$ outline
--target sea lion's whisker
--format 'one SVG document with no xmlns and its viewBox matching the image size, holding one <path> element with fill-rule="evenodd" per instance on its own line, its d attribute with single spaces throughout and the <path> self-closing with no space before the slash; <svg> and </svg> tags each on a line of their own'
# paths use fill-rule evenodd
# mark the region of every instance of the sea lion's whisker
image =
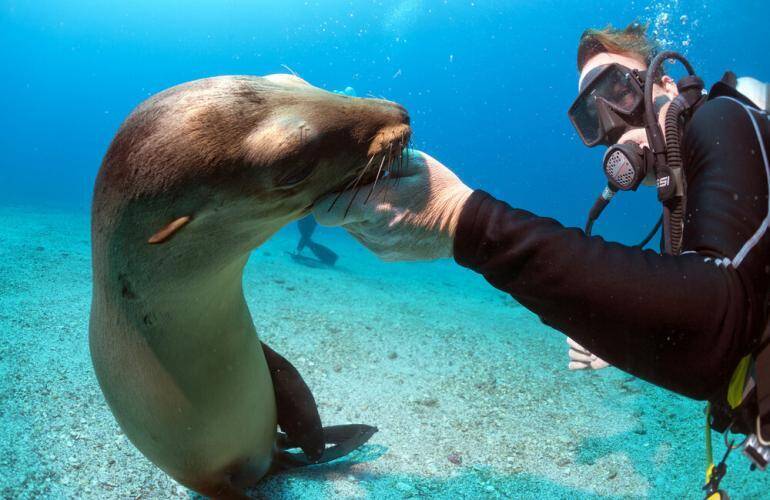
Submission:
<svg viewBox="0 0 770 500">
<path fill-rule="evenodd" d="M 382 198 L 387 200 L 387 194 L 388 194 L 391 183 L 391 182 L 386 183 L 386 184 L 384 189 Z M 395 173 L 389 170 L 389 174 L 388 178 L 389 180 L 393 178 L 394 174 Z M 394 182 L 395 183 L 399 182 L 398 181 L 397 177 Z M 387 164 L 390 166 L 390 163 Z"/>
<path fill-rule="evenodd" d="M 360 190 L 361 186 L 356 186 L 356 188 L 353 195 L 350 200 L 345 210 L 343 217 L 343 219 L 347 216 L 352 205 Z"/>
<path fill-rule="evenodd" d="M 413 150 L 411 137 L 406 145 L 406 168 L 409 169 L 410 159 L 411 154 Z"/>
<path fill-rule="evenodd" d="M 281 66 L 290 72 L 293 76 L 298 77 L 299 77 L 298 73 L 296 72 L 286 64 L 281 64 Z"/>
<path fill-rule="evenodd" d="M 355 184 L 355 190 L 353 195 L 350 199 L 344 213 L 343 218 L 347 217 L 350 209 L 361 188 L 360 181 L 368 169 L 371 164 L 371 159 L 365 168 L 364 168 L 356 179 Z M 373 155 L 372 159 L 375 157 Z"/>
<path fill-rule="evenodd" d="M 388 161 L 389 169 L 395 162 L 396 166 L 396 175 L 395 184 L 399 183 L 398 182 L 398 175 L 400 175 L 400 170 L 397 165 L 397 163 L 395 160 L 395 152 L 391 153 L 392 151 L 392 146 L 393 144 L 391 142 L 391 149 L 389 149 L 389 156 Z"/>
<path fill-rule="evenodd" d="M 384 165 L 385 163 L 385 156 L 383 156 L 383 157 L 378 168 L 377 174 L 370 190 L 364 202 L 364 204 L 366 204 L 371 196 L 375 189 Z"/>
<path fill-rule="evenodd" d="M 366 173 L 371 165 L 376 155 L 373 155 L 359 174 L 355 179 L 353 183 L 353 187 L 355 191 L 348 204 L 346 208 L 344 213 L 343 218 L 347 217 L 347 216 L 352 205 L 360 190 L 360 182 L 363 177 Z M 344 188 L 347 192 L 348 187 Z M 336 197 L 339 198 L 339 195 Z"/>
<path fill-rule="evenodd" d="M 370 159 L 366 165 L 355 179 L 353 185 L 357 185 L 366 173 L 372 163 L 372 162 L 376 155 L 373 155 Z"/>
<path fill-rule="evenodd" d="M 395 182 L 395 186 L 399 186 L 398 185 L 400 181 L 400 178 L 402 174 L 402 169 L 403 165 L 402 165 L 401 161 L 400 161 L 396 163 L 396 173 L 397 171 Z"/>
<path fill-rule="evenodd" d="M 330 206 L 327 211 L 331 211 L 341 196 L 357 183 L 369 167 L 376 156 L 376 153 L 370 157 L 368 162 L 363 168 L 359 176 L 349 182 L 337 195 L 332 202 Z"/>
</svg>

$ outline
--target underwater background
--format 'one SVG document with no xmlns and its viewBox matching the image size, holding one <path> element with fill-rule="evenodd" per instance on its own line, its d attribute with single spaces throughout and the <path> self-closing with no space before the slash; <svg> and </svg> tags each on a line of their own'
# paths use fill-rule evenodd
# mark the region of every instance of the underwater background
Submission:
<svg viewBox="0 0 770 500">
<path fill-rule="evenodd" d="M 770 4 L 766 0 L 634 1 L 258 1 L 0 1 L 0 350 L 0 495 L 4 498 L 185 498 L 194 496 L 147 461 L 121 433 L 98 388 L 88 353 L 87 330 L 91 288 L 89 211 L 92 186 L 102 157 L 122 120 L 143 99 L 177 83 L 221 74 L 266 74 L 293 71 L 314 85 L 331 90 L 353 87 L 359 96 L 380 96 L 399 102 L 410 111 L 414 144 L 449 166 L 471 187 L 483 189 L 515 206 L 582 228 L 587 211 L 605 183 L 600 167 L 602 148 L 584 148 L 565 115 L 577 91 L 576 47 L 583 29 L 643 21 L 661 45 L 685 53 L 709 86 L 727 70 L 769 82 L 768 27 Z M 387 264 L 379 261 L 340 230 L 319 229 L 316 239 L 341 255 L 336 268 L 308 268 L 289 259 L 298 235 L 292 224 L 252 254 L 243 280 L 258 334 L 297 366 L 314 392 L 325 423 L 360 421 L 381 428 L 367 446 L 344 461 L 265 478 L 255 494 L 271 498 L 549 498 L 700 497 L 704 469 L 703 404 L 670 394 L 612 368 L 592 373 L 568 372 L 565 338 L 477 276 L 448 261 L 423 264 Z M 612 240 L 635 244 L 658 219 L 654 191 L 643 190 L 618 196 L 594 230 Z M 770 472 L 748 471 L 749 462 L 735 451 L 724 484 L 735 499 L 768 497 Z"/>
</svg>

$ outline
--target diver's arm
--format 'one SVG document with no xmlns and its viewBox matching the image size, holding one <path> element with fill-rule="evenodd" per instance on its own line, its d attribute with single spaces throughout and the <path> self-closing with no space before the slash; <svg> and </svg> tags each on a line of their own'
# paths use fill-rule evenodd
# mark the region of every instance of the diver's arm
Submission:
<svg viewBox="0 0 770 500">
<path fill-rule="evenodd" d="M 538 314 L 545 323 L 568 335 L 586 348 L 619 368 L 656 384 L 695 398 L 707 398 L 718 388 L 741 355 L 737 346 L 745 344 L 738 337 L 744 334 L 747 311 L 747 298 L 736 272 L 707 261 L 700 255 L 662 256 L 650 250 L 641 250 L 587 236 L 581 230 L 565 228 L 555 221 L 513 208 L 481 191 L 475 191 L 461 212 L 453 252 L 458 263 L 479 272 L 494 286 L 509 293 L 524 306 Z"/>
<path fill-rule="evenodd" d="M 763 156 L 770 151 L 770 144 L 758 142 L 755 125 L 746 109 L 734 100 L 720 97 L 705 104 L 690 121 L 683 140 L 689 183 L 682 256 L 665 256 L 586 236 L 581 230 L 564 228 L 555 221 L 513 208 L 478 190 L 471 196 L 461 212 L 454 245 L 455 260 L 483 274 L 493 285 L 508 292 L 548 323 L 606 361 L 654 383 L 692 397 L 706 398 L 728 379 L 736 363 L 745 354 L 761 330 L 770 269 L 770 237 L 763 229 L 768 212 L 768 175 Z"/>
</svg>

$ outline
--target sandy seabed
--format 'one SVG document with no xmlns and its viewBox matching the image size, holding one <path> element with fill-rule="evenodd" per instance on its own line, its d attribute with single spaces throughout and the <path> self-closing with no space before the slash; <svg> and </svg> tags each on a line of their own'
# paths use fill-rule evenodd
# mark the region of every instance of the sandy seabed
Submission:
<svg viewBox="0 0 770 500">
<path fill-rule="evenodd" d="M 296 230 L 289 226 L 253 254 L 243 278 L 247 297 L 260 337 L 294 363 L 314 392 L 324 424 L 365 423 L 380 427 L 370 443 L 342 461 L 268 477 L 253 491 L 255 498 L 670 498 L 699 498 L 704 465 L 703 405 L 665 392 L 612 368 L 594 373 L 568 372 L 564 337 L 478 276 L 447 261 L 428 264 L 383 264 L 340 231 L 322 229 L 317 238 L 342 255 L 336 269 L 315 269 L 297 264 L 285 253 L 295 246 Z M 82 211 L 0 206 L 0 495 L 4 498 L 196 498 L 195 494 L 179 485 L 145 459 L 121 433 L 102 396 L 91 367 L 87 339 L 91 281 L 88 213 Z M 735 452 L 724 485 L 734 498 L 762 498 L 770 493 L 770 472 L 749 472 L 747 459 Z"/>
</svg>

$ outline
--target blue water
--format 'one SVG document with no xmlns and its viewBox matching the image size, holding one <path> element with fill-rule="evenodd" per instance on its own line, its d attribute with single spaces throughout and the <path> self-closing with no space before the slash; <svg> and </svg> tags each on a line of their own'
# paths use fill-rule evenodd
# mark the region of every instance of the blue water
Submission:
<svg viewBox="0 0 770 500">
<path fill-rule="evenodd" d="M 134 2 L 120 7 L 101 1 L 49 1 L 29 2 L 5 0 L 0 11 L 1 41 L 5 58 L 0 83 L 1 173 L 3 194 L 21 202 L 35 199 L 86 206 L 101 157 L 122 119 L 140 101 L 155 92 L 184 81 L 219 74 L 264 74 L 285 71 L 286 65 L 314 84 L 331 90 L 351 85 L 362 95 L 379 95 L 400 102 L 410 110 L 414 126 L 414 143 L 454 168 L 467 183 L 541 214 L 553 216 L 569 225 L 578 225 L 603 184 L 598 164 L 602 151 L 582 147 L 565 115 L 576 89 L 575 46 L 583 29 L 610 23 L 621 27 L 635 18 L 654 21 L 662 13 L 669 14 L 661 36 L 686 52 L 707 82 L 716 81 L 725 69 L 770 80 L 770 59 L 766 56 L 768 7 L 766 1 L 572 2 L 551 1 L 435 2 L 412 0 L 389 2 L 286 1 L 280 2 Z M 637 223 L 655 221 L 650 195 L 622 199 L 603 222 L 610 236 L 635 238 Z"/>
<path fill-rule="evenodd" d="M 0 230 L 3 262 L 0 277 L 0 319 L 7 321 L 3 346 L 16 343 L 10 333 L 42 334 L 33 319 L 19 327 L 29 305 L 59 293 L 41 286 L 48 278 L 62 290 L 80 286 L 71 299 L 82 307 L 66 314 L 83 342 L 89 296 L 88 277 L 87 219 L 93 182 L 104 152 L 126 114 L 146 97 L 181 82 L 220 74 L 268 74 L 293 70 L 310 83 L 331 90 L 353 86 L 359 96 L 382 96 L 403 104 L 411 113 L 415 145 L 444 162 L 472 187 L 484 189 L 512 204 L 578 227 L 604 183 L 599 166 L 602 150 L 584 148 L 565 116 L 577 88 L 576 44 L 586 27 L 623 26 L 635 19 L 649 21 L 660 43 L 686 54 L 706 82 L 713 83 L 727 70 L 770 81 L 770 58 L 767 53 L 770 6 L 766 0 L 596 1 L 332 1 L 139 1 L 122 3 L 95 1 L 0 1 L 0 6 L 0 132 L 0 215 L 8 224 Z M 619 196 L 595 230 L 612 239 L 634 243 L 658 218 L 653 191 Z M 497 495 L 512 496 L 516 491 L 499 491 L 509 474 L 483 481 L 490 473 L 467 469 L 452 483 L 433 485 L 423 492 L 397 473 L 376 487 L 355 490 L 364 493 L 393 491 L 395 496 L 469 494 L 477 480 L 495 485 Z M 698 456 L 678 470 L 698 470 L 684 479 L 666 478 L 666 459 L 654 463 L 662 469 L 643 489 L 618 489 L 617 496 L 691 494 L 696 498 L 702 459 Z M 550 474 L 526 469 L 516 484 L 520 494 L 567 496 L 599 491 Z M 676 450 L 684 439 L 695 454 L 701 451 L 699 422 L 685 425 L 666 438 Z M 745 479 L 745 461 L 735 468 L 739 493 L 754 495 L 770 486 L 767 478 Z M 3 496 L 31 495 L 29 484 L 43 477 L 31 473 L 24 479 L 4 485 Z M 36 247 L 52 248 L 77 262 L 53 260 L 42 269 Z M 377 271 L 407 276 L 400 285 L 421 288 L 414 266 Z M 18 467 L 34 467 L 35 460 L 4 461 L 5 473 L 25 475 Z M 529 317 L 532 339 L 556 337 Z M 347 276 L 378 264 L 362 254 Z M 480 282 L 471 281 L 478 293 L 492 301 L 502 300 Z M 3 355 L 3 373 L 17 373 L 19 360 Z M 67 368 L 74 381 L 78 372 L 91 378 L 87 361 Z M 53 496 L 77 496 L 78 487 L 63 487 L 46 491 Z M 321 234 L 342 246 L 349 244 L 342 234 L 324 230 Z M 57 309 L 43 315 L 48 329 L 58 328 Z M 36 441 L 16 430 L 3 430 L 16 442 Z M 550 415 L 566 428 L 577 424 L 555 410 Z M 650 401 L 669 396 L 643 385 Z M 565 365 L 561 348 L 553 346 L 554 365 Z M 95 391 L 89 405 L 104 405 Z M 622 386 L 623 376 L 614 374 L 614 388 Z M 551 381 L 565 375 L 565 370 L 553 370 Z M 132 491 L 164 491 L 138 485 Z M 621 446 L 626 437 L 600 446 Z M 640 439 L 640 433 L 629 431 L 628 441 Z M 10 388 L 0 402 L 13 401 Z M 463 474 L 472 476 L 471 487 L 462 481 Z M 323 496 L 334 496 L 334 489 L 321 489 Z M 480 314 L 499 315 L 480 306 Z M 293 233 L 283 233 L 288 246 Z M 131 470 L 131 461 L 117 464 Z M 284 250 L 275 242 L 274 255 Z"/>
</svg>

